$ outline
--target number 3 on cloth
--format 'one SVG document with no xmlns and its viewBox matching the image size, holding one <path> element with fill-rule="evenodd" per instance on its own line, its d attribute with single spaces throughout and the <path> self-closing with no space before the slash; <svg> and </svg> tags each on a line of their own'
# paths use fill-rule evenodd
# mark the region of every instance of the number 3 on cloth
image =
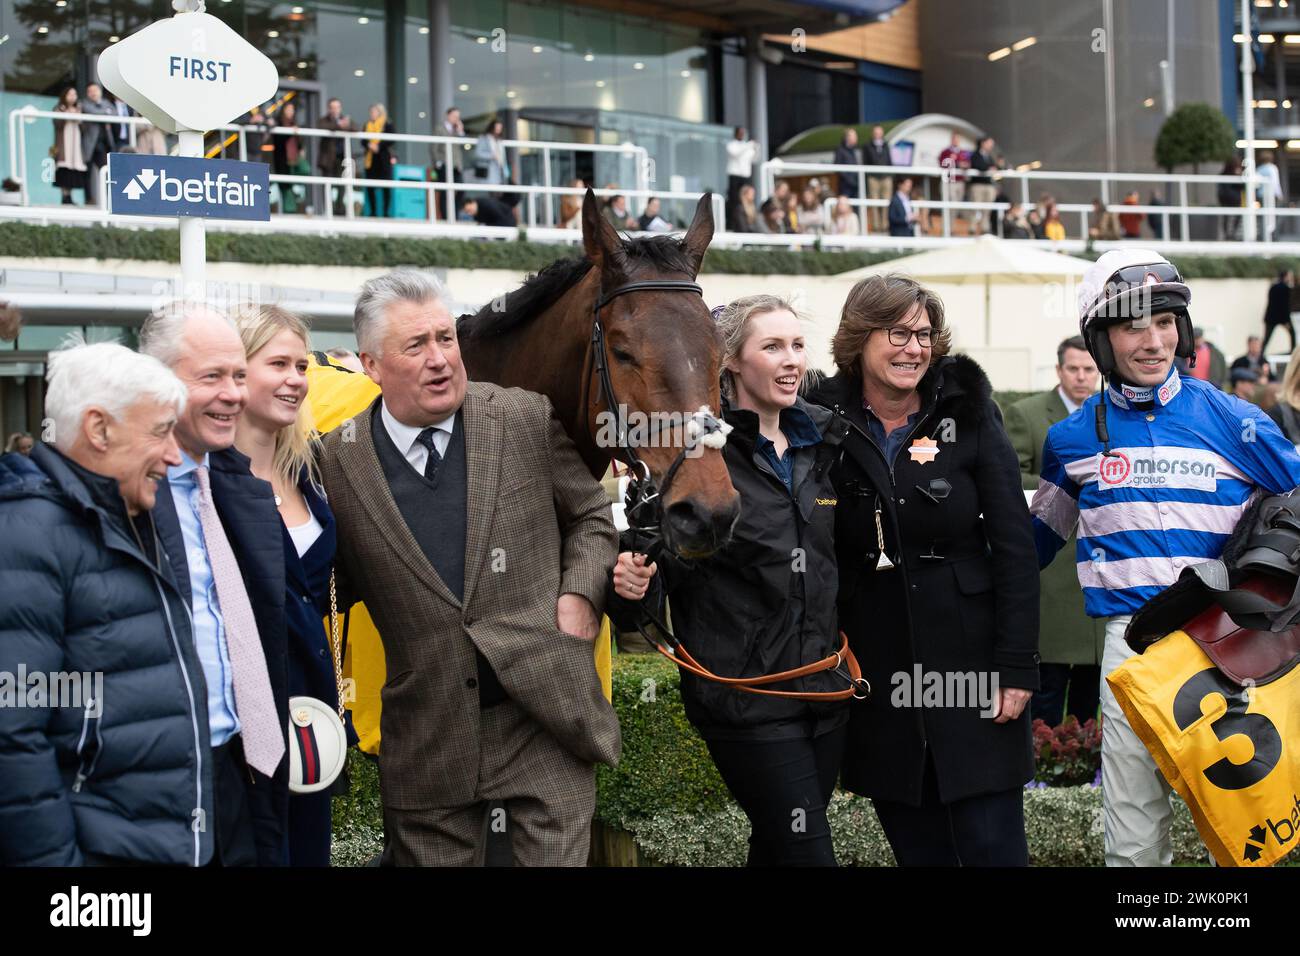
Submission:
<svg viewBox="0 0 1300 956">
<path fill-rule="evenodd" d="M 1248 705 L 1244 689 L 1230 681 L 1216 668 L 1212 667 L 1194 674 L 1179 688 L 1172 705 L 1172 713 L 1178 729 L 1185 731 L 1202 718 L 1201 704 L 1205 696 L 1213 694 L 1221 696 L 1227 703 L 1226 711 L 1209 725 L 1219 740 L 1224 741 L 1237 734 L 1245 735 L 1253 743 L 1254 752 L 1252 758 L 1243 764 L 1234 763 L 1226 756 L 1201 771 L 1211 783 L 1223 790 L 1242 790 L 1262 781 L 1279 762 L 1282 752 L 1282 742 L 1276 728 L 1266 715 L 1247 712 Z"/>
</svg>

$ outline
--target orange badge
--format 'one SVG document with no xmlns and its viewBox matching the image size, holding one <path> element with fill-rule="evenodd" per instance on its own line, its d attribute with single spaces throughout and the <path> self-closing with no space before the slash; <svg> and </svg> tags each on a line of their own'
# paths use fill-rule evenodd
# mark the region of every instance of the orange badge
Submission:
<svg viewBox="0 0 1300 956">
<path fill-rule="evenodd" d="M 923 464 L 934 459 L 938 452 L 937 441 L 926 437 L 921 437 L 916 439 L 909 449 L 911 461 Z"/>
</svg>

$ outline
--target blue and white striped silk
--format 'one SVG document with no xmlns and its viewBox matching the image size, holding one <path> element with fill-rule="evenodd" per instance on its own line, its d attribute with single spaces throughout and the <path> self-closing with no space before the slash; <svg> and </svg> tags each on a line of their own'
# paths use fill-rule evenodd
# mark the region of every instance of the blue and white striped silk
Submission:
<svg viewBox="0 0 1300 956">
<path fill-rule="evenodd" d="M 1096 432 L 1096 410 L 1102 395 L 1089 397 L 1080 410 L 1050 428 L 1045 443 L 1041 479 L 1031 505 L 1040 566 L 1045 566 L 1077 527 L 1077 567 L 1087 613 L 1094 618 L 1133 613 L 1155 594 L 1176 581 L 1184 567 L 1219 557 L 1233 529 L 1256 495 L 1282 493 L 1300 486 L 1300 455 L 1261 409 L 1196 379 L 1180 378 L 1176 370 L 1155 393 L 1152 406 L 1142 410 L 1108 386 L 1106 418 L 1112 456 L 1104 457 Z"/>
</svg>

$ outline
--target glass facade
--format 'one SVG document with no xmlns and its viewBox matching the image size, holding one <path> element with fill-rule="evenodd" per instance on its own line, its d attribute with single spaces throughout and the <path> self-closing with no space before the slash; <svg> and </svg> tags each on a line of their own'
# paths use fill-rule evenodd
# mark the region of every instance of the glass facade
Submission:
<svg viewBox="0 0 1300 956">
<path fill-rule="evenodd" d="M 477 132 L 489 117 L 500 114 L 513 127 L 521 111 L 556 108 L 657 117 L 693 124 L 714 122 L 707 36 L 698 29 L 586 7 L 536 0 L 452 0 L 449 48 L 453 95 L 471 132 Z M 359 126 L 372 103 L 384 102 L 397 132 L 441 133 L 430 86 L 429 8 L 425 0 L 360 0 L 356 3 L 278 2 L 271 0 L 209 0 L 206 8 L 264 51 L 276 63 L 285 93 L 298 101 L 298 122 L 315 122 L 329 96 L 338 96 Z M 69 85 L 83 92 L 102 48 L 172 12 L 167 0 L 0 0 L 0 107 L 6 112 L 29 103 L 48 110 Z M 29 131 L 29 150 L 38 157 L 52 144 L 52 125 L 41 122 Z M 426 165 L 428 152 L 414 145 L 398 149 L 400 161 Z M 624 120 L 614 124 L 590 123 L 589 130 L 627 126 Z"/>
<path fill-rule="evenodd" d="M 456 100 L 467 120 L 508 110 L 539 106 L 630 111 L 697 122 L 710 122 L 709 96 L 710 84 L 704 37 L 699 30 L 582 7 L 517 0 L 453 0 L 452 11 L 453 34 L 451 44 Z"/>
</svg>

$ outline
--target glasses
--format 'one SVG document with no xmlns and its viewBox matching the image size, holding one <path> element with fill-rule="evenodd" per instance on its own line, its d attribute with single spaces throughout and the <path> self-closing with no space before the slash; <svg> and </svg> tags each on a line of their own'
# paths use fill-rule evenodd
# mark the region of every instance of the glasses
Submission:
<svg viewBox="0 0 1300 956">
<path fill-rule="evenodd" d="M 900 326 L 896 326 L 886 330 L 890 344 L 896 347 L 906 347 L 914 335 L 920 348 L 930 348 L 933 340 L 933 332 L 932 328 L 912 329 Z"/>
</svg>

